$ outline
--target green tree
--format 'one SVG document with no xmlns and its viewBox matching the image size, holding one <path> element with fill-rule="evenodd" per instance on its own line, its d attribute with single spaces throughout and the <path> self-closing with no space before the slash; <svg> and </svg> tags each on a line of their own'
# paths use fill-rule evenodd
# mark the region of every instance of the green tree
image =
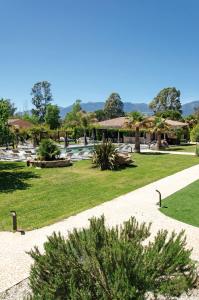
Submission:
<svg viewBox="0 0 199 300">
<path fill-rule="evenodd" d="M 159 117 L 155 117 L 152 127 L 152 131 L 156 133 L 157 140 L 156 147 L 157 150 L 160 150 L 162 147 L 161 137 L 162 133 L 164 133 L 170 130 L 169 129 L 169 128 L 165 121 L 165 119 Z"/>
<path fill-rule="evenodd" d="M 0 122 L 4 124 L 7 123 L 10 113 L 10 109 L 8 101 L 5 99 L 1 98 L 0 101 Z"/>
<path fill-rule="evenodd" d="M 14 116 L 17 109 L 15 106 L 16 105 L 12 102 L 11 101 L 10 99 L 1 98 L 1 100 L 2 100 L 6 103 L 7 107 L 8 105 L 9 117 L 13 117 Z"/>
<path fill-rule="evenodd" d="M 197 278 L 196 267 L 195 263 L 190 258 L 191 251 L 186 248 L 186 243 L 183 232 L 177 234 L 173 233 L 169 236 L 167 231 L 159 231 L 155 237 L 149 242 L 146 241 L 150 236 L 150 227 L 144 223 L 139 225 L 136 220 L 132 218 L 119 227 L 113 228 L 107 228 L 105 225 L 104 216 L 98 219 L 92 218 L 88 229 L 75 230 L 68 235 L 67 241 L 59 234 L 54 233 L 44 245 L 45 254 L 41 254 L 37 247 L 29 253 L 34 261 L 30 274 L 30 285 L 33 293 L 32 300 L 45 299 L 52 300 L 56 299 L 103 300 L 142 300 L 147 299 L 146 293 L 151 292 L 156 296 L 160 294 L 167 296 L 178 296 L 193 286 Z"/>
<path fill-rule="evenodd" d="M 82 128 L 84 132 L 84 144 L 86 145 L 87 143 L 86 132 L 92 123 L 96 121 L 95 114 L 96 113 L 88 113 L 82 110 L 81 105 L 81 100 L 76 100 L 76 101 L 73 105 L 71 112 L 68 113 L 65 118 L 65 125 L 70 128 Z"/>
<path fill-rule="evenodd" d="M 181 109 L 180 94 L 180 90 L 178 90 L 174 87 L 169 87 L 161 90 L 155 98 L 150 102 L 149 106 L 153 111 L 156 114 L 160 112 L 171 111 L 178 111 L 181 115 L 182 111 Z"/>
<path fill-rule="evenodd" d="M 42 139 L 44 138 L 48 138 L 49 134 L 48 130 L 45 126 L 39 125 L 35 125 L 34 127 L 30 128 L 29 132 L 32 140 L 32 142 L 34 146 L 34 147 L 38 146 Z"/>
<path fill-rule="evenodd" d="M 52 129 L 57 129 L 60 125 L 60 110 L 58 106 L 56 105 L 48 104 L 47 107 L 46 111 L 45 120 L 46 124 L 48 124 L 51 130 Z"/>
<path fill-rule="evenodd" d="M 106 114 L 104 110 L 102 109 L 97 110 L 95 112 L 96 118 L 99 122 L 100 121 L 106 120 Z"/>
<path fill-rule="evenodd" d="M 156 115 L 157 117 L 161 117 L 166 119 L 175 120 L 182 120 L 182 116 L 180 112 L 175 110 L 166 110 L 162 112 L 157 112 Z"/>
<path fill-rule="evenodd" d="M 21 117 L 22 119 L 30 122 L 36 125 L 37 124 L 39 123 L 39 119 L 38 116 L 31 114 L 28 112 L 24 112 Z"/>
<path fill-rule="evenodd" d="M 45 118 L 47 106 L 52 100 L 52 96 L 50 86 L 52 85 L 47 81 L 43 81 L 35 83 L 32 89 L 31 95 L 33 95 L 32 102 L 35 108 L 32 109 L 32 114 L 38 118 L 39 123 L 43 123 L 45 120 Z"/>
<path fill-rule="evenodd" d="M 138 153 L 140 153 L 140 126 L 144 126 L 144 118 L 143 114 L 137 111 L 136 111 L 128 114 L 128 121 L 126 123 L 126 127 L 131 128 L 134 130 L 135 130 L 135 147 L 134 151 Z"/>
<path fill-rule="evenodd" d="M 7 147 L 8 145 L 10 134 L 10 132 L 8 124 L 8 120 L 10 113 L 10 109 L 9 102 L 5 99 L 1 98 L 0 101 L 0 143 L 3 144 L 5 143 Z"/>
<path fill-rule="evenodd" d="M 119 94 L 117 93 L 112 93 L 106 101 L 105 103 L 104 110 L 105 114 L 108 119 L 120 117 L 124 115 L 123 107 L 123 103 Z"/>
<path fill-rule="evenodd" d="M 66 126 L 73 128 L 79 126 L 80 126 L 81 121 L 80 123 L 79 113 L 82 111 L 81 104 L 81 100 L 76 100 L 72 107 L 72 108 L 71 112 L 67 113 L 65 117 L 65 122 Z"/>
<path fill-rule="evenodd" d="M 199 124 L 195 125 L 197 126 L 194 126 L 190 133 L 190 137 L 192 142 L 199 142 Z"/>
<path fill-rule="evenodd" d="M 78 118 L 80 121 L 80 127 L 82 127 L 84 131 L 84 145 L 87 145 L 88 144 L 86 134 L 87 129 L 91 126 L 92 123 L 96 121 L 95 115 L 96 114 L 91 112 L 89 113 L 81 111 L 77 113 Z"/>
</svg>

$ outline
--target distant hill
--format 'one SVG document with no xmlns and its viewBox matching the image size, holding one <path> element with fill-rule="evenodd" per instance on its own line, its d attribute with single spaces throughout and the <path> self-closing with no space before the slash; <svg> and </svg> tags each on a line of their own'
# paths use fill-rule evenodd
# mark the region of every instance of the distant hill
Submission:
<svg viewBox="0 0 199 300">
<path fill-rule="evenodd" d="M 127 112 L 135 111 L 139 111 L 145 114 L 152 114 L 152 112 L 149 108 L 147 103 L 138 103 L 124 102 L 124 111 Z M 103 109 L 104 105 L 104 102 L 89 102 L 85 103 L 81 103 L 81 105 L 82 109 L 88 112 L 92 112 L 96 110 Z M 199 100 L 197 101 L 190 102 L 182 105 L 183 115 L 188 115 L 193 113 L 195 107 L 199 107 Z M 67 107 L 59 107 L 60 109 L 60 114 L 62 118 L 66 115 L 66 113 L 70 112 L 72 108 L 72 105 L 71 105 Z"/>
<path fill-rule="evenodd" d="M 138 103 L 124 102 L 124 111 L 127 112 L 135 111 L 139 111 L 146 114 L 152 114 L 152 111 L 149 109 L 148 104 L 144 103 Z M 92 112 L 104 108 L 104 102 L 90 102 L 86 103 L 81 103 L 81 105 L 82 109 L 88 112 Z M 64 108 L 65 107 L 59 107 L 60 109 L 60 114 L 62 118 L 66 115 L 66 113 L 70 112 L 72 108 L 72 105 L 69 106 Z"/>
<path fill-rule="evenodd" d="M 185 115 L 189 115 L 193 113 L 194 112 L 194 108 L 199 107 L 199 100 L 197 101 L 195 101 L 183 104 L 182 107 L 184 116 Z"/>
<path fill-rule="evenodd" d="M 149 108 L 147 103 L 138 103 L 124 102 L 124 111 L 127 112 L 138 111 L 148 115 L 150 115 L 153 113 Z M 81 103 L 81 105 L 82 109 L 88 112 L 92 112 L 101 109 L 105 108 L 104 107 L 105 102 L 89 102 L 85 103 Z M 184 115 L 189 115 L 193 113 L 195 107 L 199 107 L 199 100 L 197 101 L 189 102 L 182 105 L 183 116 Z M 61 118 L 64 118 L 67 113 L 71 111 L 72 107 L 72 105 L 65 107 L 59 107 L 60 111 L 60 114 Z M 18 112 L 19 115 L 23 113 L 22 112 Z"/>
</svg>

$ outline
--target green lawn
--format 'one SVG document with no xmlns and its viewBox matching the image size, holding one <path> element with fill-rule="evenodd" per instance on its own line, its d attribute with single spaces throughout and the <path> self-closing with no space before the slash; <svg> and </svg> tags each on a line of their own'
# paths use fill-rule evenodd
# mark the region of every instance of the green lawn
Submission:
<svg viewBox="0 0 199 300">
<path fill-rule="evenodd" d="M 0 185 L 1 189 L 0 196 L 0 230 L 11 230 L 11 218 L 9 214 L 9 210 L 17 210 L 18 216 L 19 226 L 25 230 L 29 230 L 43 226 L 52 223 L 109 200 L 143 186 L 149 183 L 198 163 L 199 161 L 198 157 L 192 157 L 183 155 L 153 154 L 133 154 L 136 166 L 117 171 L 101 171 L 91 167 L 91 161 L 84 161 L 76 162 L 72 167 L 52 169 L 40 169 L 28 168 L 22 163 L 0 163 Z"/>
<path fill-rule="evenodd" d="M 196 145 L 192 144 L 187 144 L 183 145 L 176 145 L 172 146 L 174 145 L 169 146 L 169 148 L 164 149 L 168 151 L 172 151 L 187 152 L 191 152 L 195 153 L 196 147 Z"/>
<path fill-rule="evenodd" d="M 199 226 L 199 181 L 195 181 L 195 182 L 186 187 L 172 195 L 164 200 L 163 201 L 163 205 L 166 207 L 161 209 L 161 213 L 162 212 L 168 216 L 174 218 L 178 220 L 195 226 Z"/>
</svg>

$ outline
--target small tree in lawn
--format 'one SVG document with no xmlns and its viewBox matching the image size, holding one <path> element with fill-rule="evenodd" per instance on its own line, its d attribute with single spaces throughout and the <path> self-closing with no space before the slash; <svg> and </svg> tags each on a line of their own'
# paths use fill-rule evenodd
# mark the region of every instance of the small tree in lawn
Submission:
<svg viewBox="0 0 199 300">
<path fill-rule="evenodd" d="M 38 149 L 37 152 L 38 155 L 40 160 L 48 161 L 55 160 L 61 153 L 60 149 L 59 148 L 55 143 L 55 142 L 50 139 L 43 139 L 40 144 Z"/>
<path fill-rule="evenodd" d="M 178 296 L 189 289 L 193 287 L 194 283 L 197 278 L 196 271 L 196 267 L 190 257 L 191 251 L 186 249 L 186 243 L 183 232 L 178 235 L 174 233 L 168 235 L 167 231 L 159 231 L 152 241 L 147 243 L 144 241 L 150 237 L 150 227 L 144 223 L 139 225 L 136 220 L 132 218 L 120 227 L 110 228 L 105 227 L 104 216 L 98 219 L 92 218 L 88 229 L 75 230 L 68 235 L 67 241 L 59 234 L 53 234 L 44 245 L 45 253 L 41 254 L 37 247 L 29 253 L 34 261 L 30 274 L 30 284 L 33 294 L 31 299 L 45 299 L 52 300 L 56 299 L 103 300 L 142 300 L 147 299 L 147 292 L 151 292 L 155 295 L 161 294 L 167 296 Z"/>
</svg>

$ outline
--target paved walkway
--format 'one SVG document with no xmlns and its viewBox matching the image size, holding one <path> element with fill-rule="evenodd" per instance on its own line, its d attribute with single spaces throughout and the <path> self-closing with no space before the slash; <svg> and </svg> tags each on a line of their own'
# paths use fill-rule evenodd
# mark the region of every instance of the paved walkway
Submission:
<svg viewBox="0 0 199 300">
<path fill-rule="evenodd" d="M 193 152 L 187 152 L 183 151 L 185 152 L 175 151 L 170 151 L 166 150 L 162 151 L 163 150 L 157 150 L 145 149 L 141 151 L 144 152 L 150 152 L 155 153 L 153 152 L 157 153 L 170 154 L 188 155 L 196 156 L 194 155 L 197 155 Z"/>
<path fill-rule="evenodd" d="M 110 201 L 78 214 L 55 224 L 36 230 L 28 232 L 23 236 L 18 233 L 4 232 L 0 232 L 0 292 L 5 290 L 22 280 L 28 276 L 31 263 L 31 258 L 25 252 L 30 250 L 35 245 L 39 246 L 42 250 L 42 246 L 45 241 L 47 236 L 52 234 L 53 231 L 59 231 L 67 237 L 67 230 L 72 230 L 74 227 L 79 228 L 88 226 L 88 219 L 94 216 L 100 216 L 104 213 L 108 225 L 114 225 L 122 223 L 124 220 L 128 220 L 131 216 L 135 216 L 138 221 L 152 222 L 152 226 L 151 230 L 154 235 L 160 229 L 176 230 L 178 232 L 184 228 L 186 231 L 188 246 L 193 248 L 192 258 L 199 260 L 199 228 L 188 225 L 172 219 L 159 212 L 157 204 L 158 200 L 156 189 L 160 190 L 164 198 L 193 182 L 199 178 L 199 165 L 197 165 L 162 179 Z"/>
</svg>

